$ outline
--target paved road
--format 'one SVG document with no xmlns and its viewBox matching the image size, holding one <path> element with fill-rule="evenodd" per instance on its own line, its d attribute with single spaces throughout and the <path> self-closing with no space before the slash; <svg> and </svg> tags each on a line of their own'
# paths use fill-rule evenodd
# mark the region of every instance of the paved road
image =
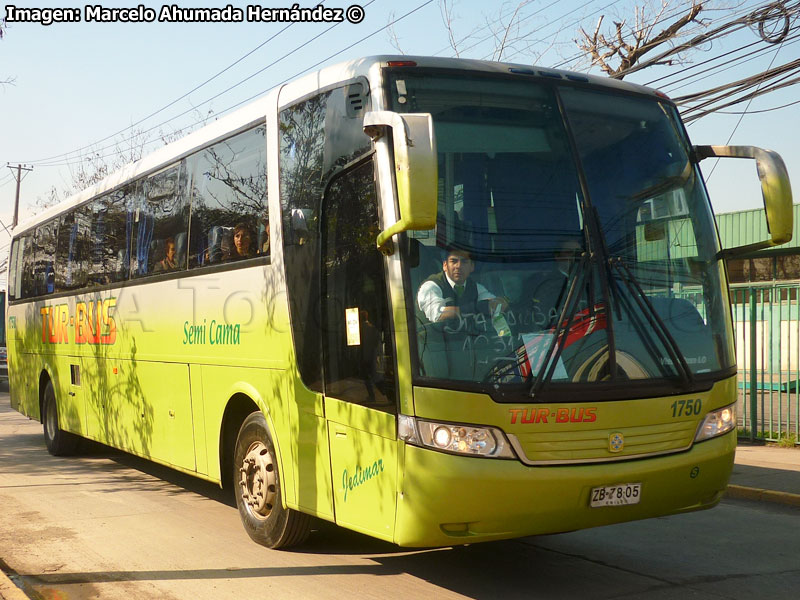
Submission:
<svg viewBox="0 0 800 600">
<path fill-rule="evenodd" d="M 800 510 L 779 505 L 728 500 L 712 511 L 565 534 L 439 550 L 408 551 L 324 524 L 301 550 L 292 552 L 270 551 L 252 543 L 242 529 L 235 506 L 214 486 L 95 445 L 78 457 L 53 458 L 44 449 L 40 425 L 9 409 L 7 394 L 0 394 L 0 560 L 20 575 L 21 582 L 41 598 L 65 600 L 116 599 L 337 598 L 594 598 L 701 599 L 779 597 L 800 586 Z"/>
</svg>

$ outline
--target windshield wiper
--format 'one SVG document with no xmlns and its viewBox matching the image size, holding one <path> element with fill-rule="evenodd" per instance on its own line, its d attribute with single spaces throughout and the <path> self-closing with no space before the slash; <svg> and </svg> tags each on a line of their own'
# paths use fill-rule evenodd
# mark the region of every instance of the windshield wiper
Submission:
<svg viewBox="0 0 800 600">
<path fill-rule="evenodd" d="M 690 387 L 693 380 L 691 371 L 679 346 L 661 317 L 658 313 L 631 270 L 621 257 L 609 257 L 609 264 L 619 273 L 620 277 L 643 314 L 650 315 L 654 323 L 653 329 L 670 356 L 673 364 L 685 387 Z"/>
<path fill-rule="evenodd" d="M 551 380 L 567 339 L 567 335 L 574 319 L 581 289 L 586 275 L 589 259 L 589 252 L 584 252 L 579 261 L 574 263 L 569 275 L 570 283 L 564 305 L 558 317 L 557 323 L 552 333 L 553 337 L 541 363 L 541 367 L 536 374 L 534 381 L 529 393 L 530 397 L 534 398 L 541 390 L 545 384 Z"/>
</svg>

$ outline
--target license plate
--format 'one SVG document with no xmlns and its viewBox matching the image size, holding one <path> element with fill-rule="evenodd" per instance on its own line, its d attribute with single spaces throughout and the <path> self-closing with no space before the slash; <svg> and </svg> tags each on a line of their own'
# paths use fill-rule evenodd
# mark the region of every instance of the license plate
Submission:
<svg viewBox="0 0 800 600">
<path fill-rule="evenodd" d="M 591 490 L 590 499 L 590 506 L 594 507 L 617 506 L 638 504 L 641 498 L 641 483 L 628 483 L 609 486 L 596 487 Z"/>
</svg>

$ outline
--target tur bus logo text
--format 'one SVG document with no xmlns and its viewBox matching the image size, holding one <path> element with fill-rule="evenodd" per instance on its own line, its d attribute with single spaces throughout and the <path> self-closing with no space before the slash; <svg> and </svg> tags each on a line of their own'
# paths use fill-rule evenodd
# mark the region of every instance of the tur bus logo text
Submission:
<svg viewBox="0 0 800 600">
<path fill-rule="evenodd" d="M 111 345 L 116 341 L 117 328 L 115 320 L 111 313 L 116 305 L 116 298 L 84 302 L 76 302 L 75 315 L 71 315 L 68 304 L 55 305 L 42 307 L 40 311 L 42 318 L 42 342 L 46 344 L 69 344 L 71 338 L 76 344 Z"/>
</svg>

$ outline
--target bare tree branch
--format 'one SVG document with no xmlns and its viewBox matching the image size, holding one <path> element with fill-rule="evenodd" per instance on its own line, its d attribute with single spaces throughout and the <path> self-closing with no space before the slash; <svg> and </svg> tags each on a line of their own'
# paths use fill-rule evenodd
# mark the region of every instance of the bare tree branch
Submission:
<svg viewBox="0 0 800 600">
<path fill-rule="evenodd" d="M 672 43 L 690 23 L 699 23 L 698 18 L 706 0 L 694 0 L 686 13 L 658 33 L 654 35 L 655 25 L 662 19 L 669 2 L 662 2 L 660 11 L 651 18 L 647 16 L 644 7 L 635 7 L 633 28 L 626 29 L 626 20 L 614 22 L 615 29 L 612 38 L 605 37 L 601 32 L 603 17 L 601 16 L 595 29 L 591 36 L 582 28 L 578 29 L 584 38 L 575 41 L 579 48 L 591 57 L 591 64 L 599 66 L 602 71 L 613 77 L 622 79 L 639 62 L 645 54 L 666 43 Z M 662 64 L 667 56 L 675 54 L 680 51 L 673 48 L 664 53 L 658 61 L 648 64 Z M 611 63 L 612 59 L 618 61 L 615 67 Z"/>
<path fill-rule="evenodd" d="M 441 15 L 448 34 L 448 38 L 450 45 L 454 52 L 456 57 L 460 56 L 458 45 L 458 43 L 455 38 L 453 23 L 453 18 L 454 0 L 451 0 L 448 4 L 448 0 L 440 0 L 439 6 Z"/>
<path fill-rule="evenodd" d="M 389 24 L 387 29 L 387 33 L 389 38 L 389 43 L 401 54 L 406 54 L 401 47 L 398 35 L 394 25 L 395 17 L 394 11 L 391 11 L 388 16 Z"/>
<path fill-rule="evenodd" d="M 66 185 L 60 190 L 52 185 L 44 197 L 40 196 L 33 202 L 32 210 L 36 214 L 60 202 L 71 195 L 98 183 L 114 172 L 128 164 L 138 161 L 144 156 L 146 147 L 157 142 L 150 134 L 138 129 L 133 129 L 124 142 L 117 142 L 112 152 L 106 155 L 99 149 L 91 149 L 74 165 L 70 166 L 70 178 Z M 178 129 L 173 131 L 158 130 L 157 140 L 165 145 L 183 137 L 190 132 Z M 198 125 L 204 125 L 213 114 L 210 110 L 200 121 Z"/>
<path fill-rule="evenodd" d="M 759 28 L 758 33 L 767 43 L 776 43 L 782 41 L 789 32 L 789 28 L 774 37 L 767 36 L 764 31 L 764 23 L 775 17 L 781 20 L 785 17 L 788 23 L 793 22 L 789 20 L 791 14 L 798 10 L 798 3 L 794 1 L 791 5 L 784 3 L 776 3 L 765 7 L 761 7 L 743 16 L 724 23 L 717 27 L 692 38 L 687 41 L 670 48 L 653 58 L 630 67 L 626 75 L 650 66 L 658 64 L 671 64 L 669 57 L 697 47 L 707 42 L 728 34 L 745 27 L 752 27 L 755 23 Z M 705 4 L 708 0 L 698 0 L 701 4 Z M 771 13 L 772 9 L 778 12 L 775 14 Z"/>
<path fill-rule="evenodd" d="M 521 9 L 531 2 L 531 0 L 523 0 L 516 5 L 506 24 L 503 24 L 502 17 L 498 15 L 497 21 L 501 26 L 498 31 L 493 31 L 496 40 L 495 48 L 492 55 L 492 60 L 502 60 L 504 54 L 507 48 L 520 38 L 512 38 L 511 34 L 513 30 L 518 30 L 518 26 Z"/>
</svg>

